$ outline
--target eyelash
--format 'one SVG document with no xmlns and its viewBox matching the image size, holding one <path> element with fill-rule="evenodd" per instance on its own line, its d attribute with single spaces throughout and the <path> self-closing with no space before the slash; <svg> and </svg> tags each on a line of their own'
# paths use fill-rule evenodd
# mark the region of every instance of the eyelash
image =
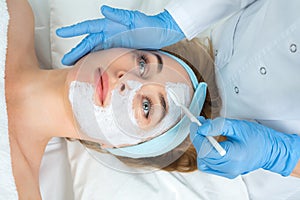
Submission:
<svg viewBox="0 0 300 200">
<path fill-rule="evenodd" d="M 147 71 L 147 69 L 146 69 L 148 62 L 149 64 L 149 59 L 147 55 L 145 54 L 139 54 L 138 59 L 139 75 L 142 77 L 144 77 Z M 143 70 L 145 71 L 141 72 L 140 73 L 141 69 L 141 62 L 145 63 L 144 64 L 144 68 Z"/>
<path fill-rule="evenodd" d="M 143 96 L 142 99 L 142 106 L 143 112 L 144 110 L 143 105 L 144 107 L 144 102 L 145 100 L 149 102 L 149 109 L 147 114 L 145 114 L 145 118 L 148 119 L 150 114 L 152 110 L 152 105 L 153 105 L 152 101 L 149 97 Z"/>
</svg>

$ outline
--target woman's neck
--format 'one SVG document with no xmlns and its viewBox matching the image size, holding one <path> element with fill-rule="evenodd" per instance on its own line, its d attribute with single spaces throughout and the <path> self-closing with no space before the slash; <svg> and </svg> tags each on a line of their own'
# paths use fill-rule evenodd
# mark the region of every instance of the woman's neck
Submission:
<svg viewBox="0 0 300 200">
<path fill-rule="evenodd" d="M 29 82 L 29 89 L 26 89 L 25 96 L 29 100 L 26 105 L 30 109 L 27 113 L 31 120 L 31 126 L 35 131 L 40 133 L 43 138 L 62 137 L 69 137 L 73 135 L 75 130 L 74 125 L 72 120 L 73 116 L 71 108 L 69 101 L 68 96 L 69 85 L 67 81 L 69 74 L 72 69 L 58 69 L 54 70 L 38 70 L 36 75 L 32 75 L 33 80 L 35 76 L 35 81 Z"/>
</svg>

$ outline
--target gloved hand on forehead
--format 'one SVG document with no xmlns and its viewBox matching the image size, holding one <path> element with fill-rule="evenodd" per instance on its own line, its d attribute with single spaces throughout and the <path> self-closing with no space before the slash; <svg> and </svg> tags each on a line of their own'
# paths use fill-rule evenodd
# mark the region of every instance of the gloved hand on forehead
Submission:
<svg viewBox="0 0 300 200">
<path fill-rule="evenodd" d="M 286 134 L 274 130 L 257 123 L 247 121 L 219 118 L 212 120 L 206 120 L 202 117 L 198 117 L 203 126 L 198 126 L 194 123 L 190 126 L 191 139 L 198 153 L 197 159 L 198 169 L 205 172 L 229 178 L 234 178 L 239 175 L 245 174 L 254 170 L 261 168 L 286 176 L 290 175 L 298 162 L 300 157 L 300 136 L 293 134 Z M 225 156 L 220 156 L 216 150 L 212 148 L 205 136 L 209 135 L 212 136 L 222 135 L 227 137 L 226 141 L 220 142 L 220 144 L 227 152 Z"/>
<path fill-rule="evenodd" d="M 117 47 L 154 49 L 158 49 L 176 43 L 185 37 L 184 35 L 172 17 L 166 10 L 156 15 L 150 16 L 144 14 L 138 11 L 132 11 L 112 8 L 107 6 L 102 6 L 101 11 L 105 18 L 85 21 L 71 26 L 61 28 L 56 31 L 57 35 L 64 38 L 77 36 L 85 34 L 88 34 L 80 43 L 63 57 L 62 62 L 65 65 L 71 65 L 95 48 L 96 50 Z"/>
</svg>

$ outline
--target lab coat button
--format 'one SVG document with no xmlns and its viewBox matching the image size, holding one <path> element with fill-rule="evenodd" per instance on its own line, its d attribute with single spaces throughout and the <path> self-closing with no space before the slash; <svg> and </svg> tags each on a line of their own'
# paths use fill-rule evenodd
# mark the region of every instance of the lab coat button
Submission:
<svg viewBox="0 0 300 200">
<path fill-rule="evenodd" d="M 218 54 L 218 50 L 215 50 L 215 58 Z"/>
<path fill-rule="evenodd" d="M 238 94 L 239 93 L 239 89 L 236 85 L 234 88 L 235 93 Z"/>
<path fill-rule="evenodd" d="M 267 72 L 265 67 L 261 67 L 260 69 L 260 73 L 263 75 L 265 75 Z"/>
<path fill-rule="evenodd" d="M 291 44 L 290 47 L 290 52 L 295 53 L 297 50 L 297 45 L 295 44 Z"/>
</svg>

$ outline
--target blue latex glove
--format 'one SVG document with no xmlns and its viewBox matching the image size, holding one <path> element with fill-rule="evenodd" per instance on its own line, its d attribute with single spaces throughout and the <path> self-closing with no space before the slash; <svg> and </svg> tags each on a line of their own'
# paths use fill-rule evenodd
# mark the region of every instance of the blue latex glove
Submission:
<svg viewBox="0 0 300 200">
<path fill-rule="evenodd" d="M 300 136 L 293 134 L 285 134 L 264 126 L 257 123 L 239 120 L 234 120 L 221 118 L 217 118 L 213 120 L 206 120 L 202 117 L 198 117 L 199 121 L 203 124 L 199 127 L 194 123 L 190 126 L 191 139 L 198 153 L 197 161 L 198 163 L 198 169 L 205 172 L 230 178 L 234 178 L 239 175 L 247 173 L 260 168 L 287 176 L 292 172 L 299 160 L 300 156 Z M 216 150 L 212 148 L 205 136 L 208 135 L 214 136 L 221 135 L 228 137 L 226 141 L 220 142 L 221 145 L 227 152 L 225 156 L 220 156 Z"/>
<path fill-rule="evenodd" d="M 61 37 L 71 37 L 88 34 L 78 45 L 65 55 L 61 62 L 65 65 L 72 65 L 79 59 L 91 51 L 96 48 L 96 50 L 117 47 L 121 47 L 141 49 L 141 48 L 154 49 L 158 49 L 176 43 L 185 37 L 181 30 L 172 17 L 166 10 L 159 14 L 153 16 L 149 16 L 137 11 L 132 11 L 112 8 L 107 6 L 102 6 L 101 11 L 105 18 L 85 21 L 74 25 L 57 29 L 56 34 Z"/>
</svg>

